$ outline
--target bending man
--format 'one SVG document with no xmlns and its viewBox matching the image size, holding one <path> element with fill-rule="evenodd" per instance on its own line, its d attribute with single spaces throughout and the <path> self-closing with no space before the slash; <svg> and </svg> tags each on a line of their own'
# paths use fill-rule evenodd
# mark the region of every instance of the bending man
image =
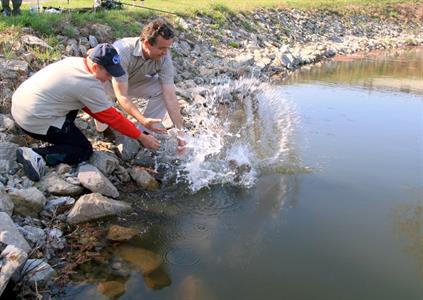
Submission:
<svg viewBox="0 0 423 300">
<path fill-rule="evenodd" d="M 100 44 L 93 49 L 88 58 L 69 57 L 45 67 L 21 84 L 15 92 L 12 98 L 12 114 L 17 124 L 22 128 L 25 133 L 34 138 L 52 144 L 46 147 L 33 149 L 22 147 L 17 150 L 17 161 L 22 163 L 26 174 L 32 181 L 38 181 L 46 165 L 54 166 L 60 163 L 75 164 L 89 159 L 93 152 L 92 145 L 80 130 L 75 126 L 74 121 L 80 109 L 125 135 L 136 139 L 146 147 L 156 149 L 160 146 L 159 141 L 150 135 L 142 134 L 138 128 L 115 109 L 107 98 L 102 83 L 114 77 L 123 76 L 125 73 L 120 64 L 120 58 L 115 48 L 109 44 Z"/>
<path fill-rule="evenodd" d="M 109 95 L 116 97 L 123 109 L 139 121 L 143 128 L 142 129 L 148 131 L 165 132 L 165 129 L 160 124 L 168 111 L 170 117 L 178 131 L 178 152 L 183 152 L 185 144 L 182 119 L 179 106 L 177 101 L 174 80 L 174 70 L 171 55 L 169 50 L 174 40 L 174 32 L 171 26 L 162 19 L 156 19 L 145 26 L 142 31 L 140 37 L 130 38 L 125 38 L 117 41 L 113 44 L 121 58 L 121 64 L 126 73 L 124 76 L 113 78 L 111 84 L 106 82 L 106 89 Z M 141 98 L 149 101 L 145 109 L 142 114 L 133 102 L 132 98 Z"/>
</svg>

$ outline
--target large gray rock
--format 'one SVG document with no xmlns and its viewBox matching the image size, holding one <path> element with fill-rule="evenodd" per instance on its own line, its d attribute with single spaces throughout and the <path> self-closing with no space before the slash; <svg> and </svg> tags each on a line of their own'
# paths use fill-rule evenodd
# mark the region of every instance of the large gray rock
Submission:
<svg viewBox="0 0 423 300">
<path fill-rule="evenodd" d="M 17 150 L 19 146 L 13 143 L 7 142 L 3 142 L 1 143 L 0 144 L 0 160 L 16 161 L 16 151 Z"/>
<path fill-rule="evenodd" d="M 29 188 L 20 190 L 16 189 L 9 190 L 9 196 L 15 206 L 14 211 L 18 214 L 25 216 L 38 217 L 38 213 L 43 209 L 44 205 L 47 201 L 47 200 L 43 193 L 35 187 L 31 187 Z"/>
<path fill-rule="evenodd" d="M 102 174 L 97 168 L 89 164 L 86 164 L 79 167 L 78 174 L 78 178 L 83 186 L 91 191 L 95 193 L 100 193 L 106 196 L 109 196 L 115 198 L 119 197 L 119 193 L 115 186 L 111 183 L 109 179 Z"/>
<path fill-rule="evenodd" d="M 20 268 L 24 264 L 27 259 L 27 253 L 23 250 L 13 245 L 8 245 L 2 252 L 0 258 L 0 296 L 1 296 L 8 283 L 10 279 Z"/>
<path fill-rule="evenodd" d="M 11 216 L 13 212 L 14 205 L 12 201 L 10 199 L 8 195 L 0 191 L 0 212 L 4 212 Z"/>
<path fill-rule="evenodd" d="M 22 274 L 25 274 L 24 278 L 28 283 L 32 284 L 37 283 L 38 286 L 43 286 L 56 275 L 55 270 L 46 262 L 42 259 L 28 259 L 25 264 L 22 270 Z"/>
<path fill-rule="evenodd" d="M 31 249 L 29 245 L 23 236 L 22 236 L 17 227 L 11 218 L 7 213 L 0 212 L 0 242 L 9 245 L 13 245 L 23 250 L 28 253 Z"/>
<path fill-rule="evenodd" d="M 110 26 L 103 24 L 96 23 L 91 26 L 91 31 L 100 43 L 102 43 L 110 41 L 112 38 L 111 33 L 112 35 L 112 29 Z"/>
<path fill-rule="evenodd" d="M 130 174 L 134 181 L 136 182 L 137 186 L 141 187 L 146 190 L 151 191 L 153 191 L 159 188 L 159 184 L 157 180 L 152 176 L 142 167 L 138 166 L 134 166 L 130 171 Z"/>
<path fill-rule="evenodd" d="M 108 175 L 112 173 L 118 166 L 119 164 L 119 160 L 111 154 L 108 153 L 103 151 L 94 151 L 93 155 L 90 157 L 90 161 L 89 162 L 94 166 L 98 168 L 103 174 Z"/>
<path fill-rule="evenodd" d="M 139 142 L 133 139 L 115 132 L 116 137 L 115 138 L 115 139 L 117 147 L 117 153 L 120 157 L 121 159 L 125 161 L 129 161 L 134 158 L 140 149 L 140 145 Z"/>
<path fill-rule="evenodd" d="M 25 35 L 21 37 L 21 40 L 25 45 L 33 47 L 37 47 L 41 49 L 48 50 L 53 50 L 53 48 L 46 43 L 46 42 L 39 38 L 35 36 L 31 35 Z"/>
<path fill-rule="evenodd" d="M 61 196 L 75 196 L 80 195 L 83 191 L 83 187 L 80 185 L 71 184 L 63 179 L 54 172 L 52 172 L 52 173 L 42 179 L 41 183 L 48 192 L 54 195 Z"/>
<path fill-rule="evenodd" d="M 22 60 L 8 59 L 0 58 L 0 78 L 7 79 L 15 80 L 21 76 L 26 76 L 28 73 L 28 64 L 27 62 Z"/>
<path fill-rule="evenodd" d="M 76 224 L 89 221 L 130 211 L 131 209 L 131 205 L 122 201 L 118 201 L 105 197 L 98 193 L 84 195 L 79 198 L 67 217 L 67 221 L 72 224 Z"/>
<path fill-rule="evenodd" d="M 21 215 L 25 216 L 29 216 L 37 218 L 39 213 L 43 208 L 47 200 L 41 191 L 34 187 L 30 187 L 30 188 L 18 190 L 19 189 L 14 189 L 9 192 L 9 196 L 14 204 L 14 212 Z"/>
</svg>

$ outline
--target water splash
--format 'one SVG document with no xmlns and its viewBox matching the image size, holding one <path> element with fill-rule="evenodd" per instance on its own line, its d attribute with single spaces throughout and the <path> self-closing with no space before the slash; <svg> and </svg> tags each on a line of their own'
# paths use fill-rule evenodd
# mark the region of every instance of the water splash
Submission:
<svg viewBox="0 0 423 300">
<path fill-rule="evenodd" d="M 187 153 L 176 170 L 177 182 L 187 182 L 192 192 L 218 184 L 229 184 L 250 187 L 254 184 L 258 175 L 269 168 L 276 170 L 290 165 L 289 157 L 292 150 L 290 142 L 296 120 L 293 105 L 286 100 L 282 95 L 281 89 L 264 84 L 254 79 L 242 79 L 242 80 L 220 83 L 207 90 L 204 97 L 198 97 L 196 102 L 186 109 L 191 118 L 195 128 L 187 138 Z"/>
</svg>

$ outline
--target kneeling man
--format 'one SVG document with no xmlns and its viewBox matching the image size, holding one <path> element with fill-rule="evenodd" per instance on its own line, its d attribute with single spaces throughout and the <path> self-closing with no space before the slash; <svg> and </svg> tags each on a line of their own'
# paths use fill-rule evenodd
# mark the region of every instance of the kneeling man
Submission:
<svg viewBox="0 0 423 300">
<path fill-rule="evenodd" d="M 75 164 L 89 159 L 93 152 L 92 145 L 74 123 L 77 113 L 81 109 L 103 123 L 125 135 L 136 139 L 145 147 L 155 149 L 160 147 L 159 141 L 151 135 L 145 135 L 131 122 L 114 108 L 107 98 L 102 82 L 125 75 L 125 72 L 120 64 L 120 58 L 115 48 L 109 44 L 100 44 L 93 49 L 88 58 L 74 57 L 69 57 L 43 68 L 20 85 L 13 95 L 11 112 L 16 122 L 26 134 L 36 139 L 52 144 L 46 147 L 32 149 L 24 147 L 17 149 L 17 161 L 22 163 L 26 174 L 32 181 L 39 181 L 46 165 L 53 166 L 60 163 Z"/>
</svg>

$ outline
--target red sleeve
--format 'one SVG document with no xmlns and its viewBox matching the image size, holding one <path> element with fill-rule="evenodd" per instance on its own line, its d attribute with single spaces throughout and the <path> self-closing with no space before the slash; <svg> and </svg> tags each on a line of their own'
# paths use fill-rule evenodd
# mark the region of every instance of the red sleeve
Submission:
<svg viewBox="0 0 423 300">
<path fill-rule="evenodd" d="M 141 132 L 135 125 L 119 112 L 115 108 L 111 107 L 103 111 L 95 113 L 91 112 L 88 108 L 84 106 L 83 111 L 87 113 L 100 122 L 108 124 L 110 127 L 127 136 L 136 139 L 141 135 Z"/>
</svg>

